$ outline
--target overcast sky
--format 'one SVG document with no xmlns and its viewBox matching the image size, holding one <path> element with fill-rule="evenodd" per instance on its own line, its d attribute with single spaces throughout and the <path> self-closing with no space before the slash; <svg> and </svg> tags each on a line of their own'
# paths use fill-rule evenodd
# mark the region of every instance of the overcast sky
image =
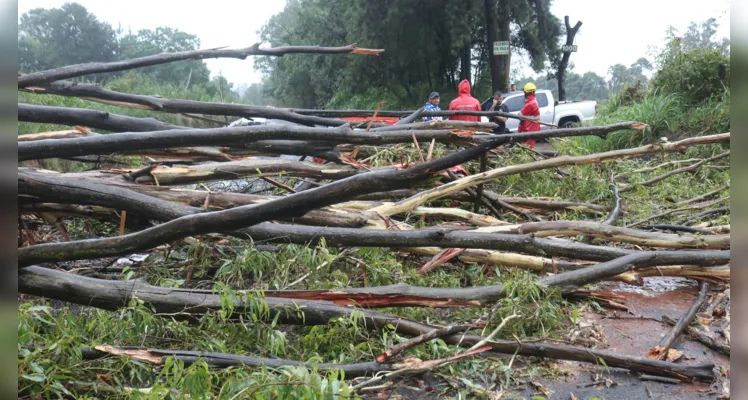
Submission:
<svg viewBox="0 0 748 400">
<path fill-rule="evenodd" d="M 683 33 L 691 21 L 701 22 L 709 17 L 716 17 L 720 25 L 718 34 L 720 38 L 730 35 L 729 0 L 704 1 L 699 0 L 554 0 L 551 12 L 562 20 L 564 15 L 569 15 L 572 26 L 579 20 L 584 21 L 575 41 L 579 50 L 570 57 L 577 72 L 593 71 L 604 76 L 609 66 L 618 63 L 629 65 L 642 56 L 648 56 L 649 46 L 662 46 L 666 28 L 671 25 Z M 260 40 L 257 32 L 272 15 L 281 11 L 285 4 L 285 0 L 213 0 L 188 7 L 185 1 L 165 0 L 129 0 L 125 1 L 77 0 L 101 20 L 108 22 L 116 29 L 120 24 L 124 30 L 153 29 L 159 26 L 169 26 L 199 36 L 203 48 L 226 46 L 246 47 Z M 262 76 L 253 69 L 251 57 L 245 61 L 233 59 L 205 60 L 214 75 L 221 71 L 228 80 L 237 84 L 259 82 Z M 18 0 L 18 16 L 34 7 L 55 8 L 64 4 L 66 0 Z M 348 43 L 318 43 L 331 46 L 344 45 Z M 367 46 L 362 41 L 359 46 Z"/>
</svg>

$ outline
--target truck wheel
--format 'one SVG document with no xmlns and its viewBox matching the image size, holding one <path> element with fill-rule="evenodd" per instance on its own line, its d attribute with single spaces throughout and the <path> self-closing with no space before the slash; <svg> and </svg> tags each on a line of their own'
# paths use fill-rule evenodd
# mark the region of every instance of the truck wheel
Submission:
<svg viewBox="0 0 748 400">
<path fill-rule="evenodd" d="M 567 121 L 563 123 L 562 123 L 560 127 L 561 129 L 571 128 L 577 125 L 578 123 L 575 121 Z"/>
</svg>

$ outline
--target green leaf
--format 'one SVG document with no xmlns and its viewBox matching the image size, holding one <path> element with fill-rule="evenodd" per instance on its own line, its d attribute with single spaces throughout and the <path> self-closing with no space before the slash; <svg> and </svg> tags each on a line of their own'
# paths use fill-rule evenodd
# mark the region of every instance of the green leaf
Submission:
<svg viewBox="0 0 748 400">
<path fill-rule="evenodd" d="M 36 382 L 43 382 L 47 380 L 46 376 L 42 375 L 32 375 L 22 374 L 24 375 L 20 375 L 25 379 L 30 380 Z"/>
</svg>

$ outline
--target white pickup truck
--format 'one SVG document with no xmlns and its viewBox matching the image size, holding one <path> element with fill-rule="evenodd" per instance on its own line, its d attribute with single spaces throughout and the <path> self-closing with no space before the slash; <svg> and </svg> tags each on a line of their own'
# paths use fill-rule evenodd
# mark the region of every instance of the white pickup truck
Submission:
<svg viewBox="0 0 748 400">
<path fill-rule="evenodd" d="M 536 98 L 539 108 L 541 121 L 555 125 L 561 128 L 566 128 L 571 126 L 594 118 L 597 110 L 597 102 L 592 100 L 586 101 L 567 101 L 559 103 L 555 101 L 553 94 L 550 90 L 536 90 Z M 514 92 L 505 93 L 503 102 L 507 107 L 509 113 L 518 114 L 523 107 L 525 102 L 523 91 L 516 91 Z M 507 128 L 510 132 L 516 132 L 518 128 L 520 120 L 509 117 L 506 124 Z M 492 104 L 493 96 L 482 103 L 482 110 L 488 110 Z M 550 129 L 552 128 L 545 125 L 541 125 L 541 130 Z M 481 117 L 482 122 L 489 122 L 488 117 Z"/>
</svg>

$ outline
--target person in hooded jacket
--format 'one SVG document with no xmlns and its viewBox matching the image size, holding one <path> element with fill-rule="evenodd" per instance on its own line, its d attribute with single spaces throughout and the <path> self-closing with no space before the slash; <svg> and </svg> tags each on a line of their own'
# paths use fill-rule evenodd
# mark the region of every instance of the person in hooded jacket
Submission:
<svg viewBox="0 0 748 400">
<path fill-rule="evenodd" d="M 458 97 L 450 102 L 449 110 L 458 110 L 481 111 L 481 106 L 479 101 L 475 98 L 471 96 L 471 87 L 468 80 L 462 80 L 458 86 Z M 480 116 L 460 115 L 455 116 L 450 116 L 448 120 L 456 120 L 480 122 Z"/>
<path fill-rule="evenodd" d="M 527 83 L 524 88 L 525 104 L 523 108 L 520 112 L 521 115 L 525 116 L 538 118 L 540 116 L 539 107 L 536 98 L 536 86 L 532 83 Z M 533 132 L 540 131 L 540 124 L 536 122 L 524 120 L 521 120 L 518 129 L 518 133 L 527 132 Z M 534 148 L 536 144 L 536 140 L 532 139 L 525 142 L 530 148 Z"/>
</svg>

